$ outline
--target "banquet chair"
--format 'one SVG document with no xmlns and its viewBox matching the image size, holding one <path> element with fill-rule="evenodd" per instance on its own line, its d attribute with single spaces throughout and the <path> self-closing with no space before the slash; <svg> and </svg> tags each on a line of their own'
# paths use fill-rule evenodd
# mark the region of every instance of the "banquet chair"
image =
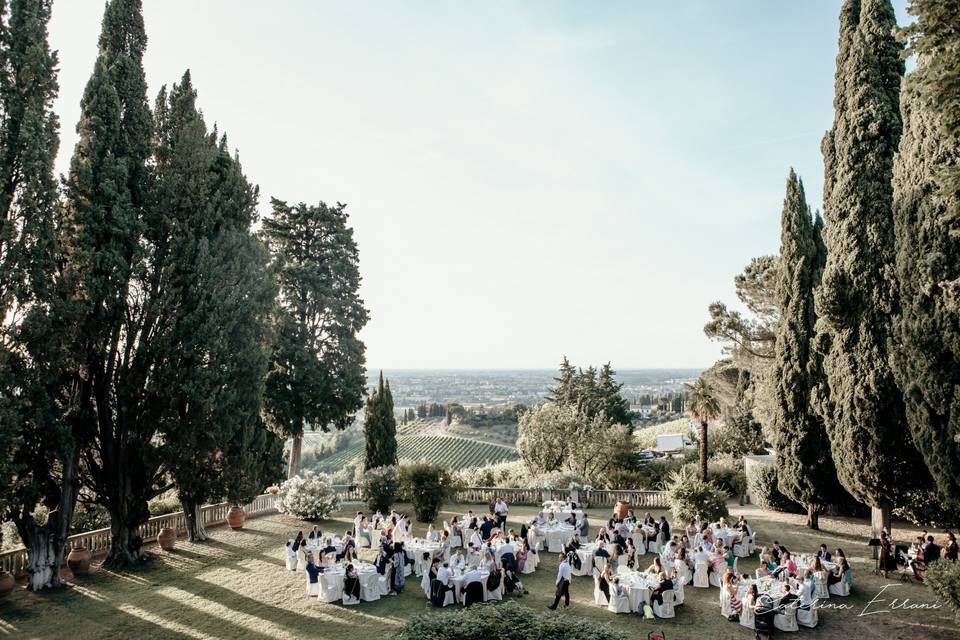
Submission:
<svg viewBox="0 0 960 640">
<path fill-rule="evenodd" d="M 377 580 L 377 584 L 380 595 L 383 596 L 389 595 L 391 590 L 392 568 L 388 566 L 384 574 L 385 575 L 378 575 Z"/>
<path fill-rule="evenodd" d="M 298 549 L 296 553 L 296 563 L 295 570 L 300 571 L 305 570 L 306 562 L 305 548 L 302 544 Z"/>
<path fill-rule="evenodd" d="M 522 574 L 528 574 L 533 573 L 538 565 L 539 561 L 539 553 L 535 553 L 531 550 L 527 555 L 523 568 L 521 571 Z"/>
<path fill-rule="evenodd" d="M 674 594 L 673 590 L 667 590 L 662 593 L 662 604 L 654 602 L 652 606 L 655 616 L 661 618 L 671 618 L 675 617 L 674 606 Z"/>
<path fill-rule="evenodd" d="M 610 601 L 607 605 L 608 612 L 617 613 L 631 613 L 630 598 L 627 592 L 623 591 L 619 596 L 614 593 L 611 593 Z"/>
<path fill-rule="evenodd" d="M 696 562 L 693 580 L 693 586 L 697 588 L 708 588 L 710 584 L 708 576 L 708 563 L 700 561 L 702 562 Z"/>
<path fill-rule="evenodd" d="M 831 595 L 844 597 L 850 595 L 850 587 L 849 583 L 845 580 L 841 580 L 840 582 L 832 584 L 828 586 L 828 593 Z"/>
<path fill-rule="evenodd" d="M 465 607 L 477 603 L 484 603 L 484 586 L 481 582 L 473 581 L 466 585 L 462 599 L 463 604 Z"/>
<path fill-rule="evenodd" d="M 343 593 L 342 598 L 342 604 L 346 606 L 350 606 L 355 605 L 360 603 L 360 599 L 356 598 L 351 595 L 347 593 Z M 362 585 L 361 588 L 362 591 Z"/>
<path fill-rule="evenodd" d="M 787 606 L 782 613 L 777 613 L 774 617 L 774 627 L 779 630 L 787 632 L 795 632 L 799 630 L 797 622 L 797 609 L 793 606 Z"/>
<path fill-rule="evenodd" d="M 579 569 L 571 562 L 571 574 L 574 576 L 585 576 L 591 574 L 593 567 L 593 557 L 589 554 L 585 560 L 582 556 L 580 557 L 581 563 Z"/>
<path fill-rule="evenodd" d="M 679 577 L 678 579 L 674 584 L 674 605 L 678 606 L 683 604 L 685 599 L 684 590 L 684 586 L 689 582 L 689 578 L 683 577 Z"/>
<path fill-rule="evenodd" d="M 314 597 L 318 597 L 320 589 L 320 585 L 319 578 L 317 582 L 311 583 L 309 574 L 305 574 L 306 578 L 306 592 L 307 596 Z"/>
<path fill-rule="evenodd" d="M 486 592 L 486 600 L 489 601 L 495 600 L 499 601 L 503 599 L 503 576 L 501 572 L 501 577 L 496 589 L 491 590 L 488 588 Z"/>
<path fill-rule="evenodd" d="M 749 629 L 754 629 L 755 613 L 753 606 L 747 606 L 751 602 L 748 600 L 744 602 L 739 619 L 739 624 Z"/>
<path fill-rule="evenodd" d="M 656 539 L 647 543 L 647 551 L 653 553 L 659 553 L 663 543 L 664 537 L 663 533 L 658 533 Z"/>
<path fill-rule="evenodd" d="M 421 588 L 427 597 L 429 598 L 431 593 L 431 581 L 430 577 L 429 572 L 424 573 L 420 584 Z"/>
<path fill-rule="evenodd" d="M 825 571 L 819 571 L 814 574 L 814 590 L 813 594 L 815 598 L 821 598 L 828 599 L 830 595 L 827 582 L 828 578 L 828 573 Z"/>
<path fill-rule="evenodd" d="M 593 563 L 595 568 L 602 573 L 605 569 L 607 565 L 608 559 L 603 557 L 593 557 Z"/>
<path fill-rule="evenodd" d="M 319 590 L 318 597 L 319 601 L 327 603 L 333 603 L 342 598 L 342 586 L 331 582 L 329 578 L 326 574 L 319 574 Z"/>
<path fill-rule="evenodd" d="M 726 589 L 721 589 L 719 598 L 721 615 L 725 618 L 729 618 L 734 613 L 731 601 L 730 595 Z"/>
<path fill-rule="evenodd" d="M 381 576 L 377 575 L 375 580 L 367 580 L 361 579 L 361 600 L 368 602 L 379 600 L 381 596 L 381 589 L 379 583 Z"/>
<path fill-rule="evenodd" d="M 609 603 L 606 596 L 600 588 L 600 580 L 598 572 L 594 571 L 594 601 L 595 605 L 603 606 L 607 606 Z"/>
<path fill-rule="evenodd" d="M 804 609 L 798 609 L 796 612 L 796 620 L 798 625 L 810 628 L 815 628 L 818 623 L 818 612 L 815 606 L 808 610 Z"/>
<path fill-rule="evenodd" d="M 289 571 L 296 571 L 298 563 L 297 557 L 290 554 L 289 549 L 285 548 L 284 552 L 286 563 L 286 569 Z"/>
<path fill-rule="evenodd" d="M 716 571 L 712 572 L 709 572 L 708 578 L 709 586 L 717 587 L 718 588 L 722 588 L 722 583 L 720 577 Z"/>
<path fill-rule="evenodd" d="M 742 543 L 733 544 L 733 549 L 734 555 L 738 557 L 749 557 L 753 551 L 752 538 L 748 536 L 743 539 Z"/>
</svg>

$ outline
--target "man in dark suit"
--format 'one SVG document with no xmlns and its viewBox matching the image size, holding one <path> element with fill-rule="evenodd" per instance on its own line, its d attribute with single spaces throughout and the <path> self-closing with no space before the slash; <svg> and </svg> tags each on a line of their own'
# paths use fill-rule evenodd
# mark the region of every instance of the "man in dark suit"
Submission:
<svg viewBox="0 0 960 640">
<path fill-rule="evenodd" d="M 663 604 L 663 593 L 667 591 L 672 591 L 674 586 L 671 578 L 665 573 L 660 573 L 660 581 L 657 587 L 654 588 L 650 593 L 650 597 L 651 603 Z"/>
<path fill-rule="evenodd" d="M 821 544 L 820 549 L 817 554 L 817 557 L 822 561 L 827 561 L 827 562 L 831 561 L 831 555 L 828 549 L 826 544 Z"/>
<path fill-rule="evenodd" d="M 661 520 L 659 530 L 660 533 L 663 534 L 663 540 L 666 541 L 670 540 L 671 536 L 670 527 L 665 516 L 661 516 Z"/>
<path fill-rule="evenodd" d="M 484 516 L 481 524 L 479 528 L 481 532 L 482 539 L 485 541 L 489 539 L 491 535 L 492 531 L 496 525 L 494 521 L 486 516 Z"/>
<path fill-rule="evenodd" d="M 925 565 L 940 559 L 941 555 L 941 549 L 939 545 L 935 544 L 933 535 L 928 535 L 926 544 L 923 547 L 923 556 Z"/>
</svg>

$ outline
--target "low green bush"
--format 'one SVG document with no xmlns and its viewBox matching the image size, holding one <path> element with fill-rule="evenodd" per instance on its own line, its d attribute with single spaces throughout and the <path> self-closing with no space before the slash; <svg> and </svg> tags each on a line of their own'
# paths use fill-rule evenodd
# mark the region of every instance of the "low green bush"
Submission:
<svg viewBox="0 0 960 640">
<path fill-rule="evenodd" d="M 445 466 L 429 462 L 419 462 L 401 466 L 399 475 L 401 490 L 403 497 L 412 504 L 419 522 L 431 522 L 435 520 L 444 503 L 455 495 L 458 486 L 450 470 Z"/>
<path fill-rule="evenodd" d="M 902 499 L 903 506 L 893 508 L 893 515 L 905 519 L 920 527 L 954 528 L 960 525 L 960 514 L 957 510 L 946 507 L 943 499 L 939 497 L 935 489 L 923 489 L 910 492 Z"/>
<path fill-rule="evenodd" d="M 625 640 L 626 636 L 613 630 L 606 624 L 567 614 L 560 615 L 543 613 L 511 601 L 500 604 L 482 604 L 454 611 L 442 610 L 418 615 L 410 619 L 399 633 L 399 640 Z"/>
<path fill-rule="evenodd" d="M 942 559 L 928 565 L 924 573 L 924 582 L 936 595 L 939 600 L 949 606 L 953 611 L 959 623 L 960 621 L 960 562 Z"/>
<path fill-rule="evenodd" d="M 379 511 L 387 513 L 394 502 L 400 490 L 399 471 L 396 466 L 385 466 L 367 470 L 361 478 L 360 486 L 364 500 L 371 512 Z"/>
<path fill-rule="evenodd" d="M 674 522 L 686 522 L 697 516 L 708 522 L 715 522 L 721 517 L 730 516 L 726 505 L 727 495 L 717 485 L 710 481 L 704 482 L 700 481 L 694 468 L 690 467 L 684 467 L 679 470 L 671 472 L 665 479 L 663 485 L 663 490 L 667 492 Z"/>
<path fill-rule="evenodd" d="M 738 463 L 734 460 L 722 460 L 714 461 L 712 460 L 708 462 L 708 479 L 719 487 L 731 498 L 738 498 L 746 493 L 747 485 L 747 481 L 742 462 Z"/>
<path fill-rule="evenodd" d="M 182 506 L 177 492 L 172 489 L 150 500 L 148 506 L 151 516 L 155 516 L 178 512 L 182 510 Z"/>
</svg>

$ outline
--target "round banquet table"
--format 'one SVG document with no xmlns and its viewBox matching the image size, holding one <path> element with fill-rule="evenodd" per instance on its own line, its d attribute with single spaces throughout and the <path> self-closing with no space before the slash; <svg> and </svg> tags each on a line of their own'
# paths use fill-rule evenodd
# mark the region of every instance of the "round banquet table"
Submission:
<svg viewBox="0 0 960 640">
<path fill-rule="evenodd" d="M 451 582 L 454 587 L 456 601 L 462 603 L 464 602 L 464 594 L 461 593 L 461 589 L 464 585 L 465 572 L 463 573 L 455 572 L 451 579 Z M 479 572 L 483 589 L 483 599 L 485 603 L 489 599 L 489 595 L 486 584 L 490 574 L 489 571 L 481 570 Z"/>
<path fill-rule="evenodd" d="M 361 584 L 361 598 L 365 589 L 376 590 L 379 575 L 372 564 L 362 562 L 353 564 L 357 570 L 357 574 Z M 342 593 L 344 584 L 345 574 L 345 567 L 342 565 L 336 565 L 325 570 L 324 573 L 329 584 L 338 590 Z"/>
<path fill-rule="evenodd" d="M 566 545 L 570 542 L 575 531 L 574 527 L 567 525 L 560 524 L 560 525 L 536 527 L 537 534 L 545 539 L 544 547 L 551 553 L 561 553 Z"/>
</svg>

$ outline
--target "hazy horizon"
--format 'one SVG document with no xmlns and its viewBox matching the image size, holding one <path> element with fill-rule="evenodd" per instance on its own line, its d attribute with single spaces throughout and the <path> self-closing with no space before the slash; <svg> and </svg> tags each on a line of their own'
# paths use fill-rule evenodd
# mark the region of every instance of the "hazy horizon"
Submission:
<svg viewBox="0 0 960 640">
<path fill-rule="evenodd" d="M 710 301 L 734 303 L 733 278 L 753 257 L 777 251 L 784 182 L 791 165 L 804 179 L 811 206 L 819 207 L 822 177 L 819 139 L 831 125 L 839 0 L 814 3 L 718 2 L 584 4 L 560 2 L 419 5 L 390 1 L 369 5 L 298 0 L 270 5 L 252 1 L 144 2 L 148 44 L 145 62 L 151 104 L 161 85 L 175 83 L 189 67 L 207 122 L 226 132 L 250 179 L 261 187 L 260 212 L 268 211 L 270 197 L 297 202 L 347 202 L 359 246 L 362 290 L 372 320 L 362 333 L 369 361 L 388 369 L 551 369 L 566 355 L 577 365 L 612 363 L 615 368 L 708 368 L 721 353 L 702 333 Z M 56 169 L 66 172 L 75 141 L 80 97 L 94 65 L 104 0 L 54 0 L 50 44 L 60 51 L 61 148 Z M 902 20 L 904 1 L 895 2 Z"/>
</svg>

